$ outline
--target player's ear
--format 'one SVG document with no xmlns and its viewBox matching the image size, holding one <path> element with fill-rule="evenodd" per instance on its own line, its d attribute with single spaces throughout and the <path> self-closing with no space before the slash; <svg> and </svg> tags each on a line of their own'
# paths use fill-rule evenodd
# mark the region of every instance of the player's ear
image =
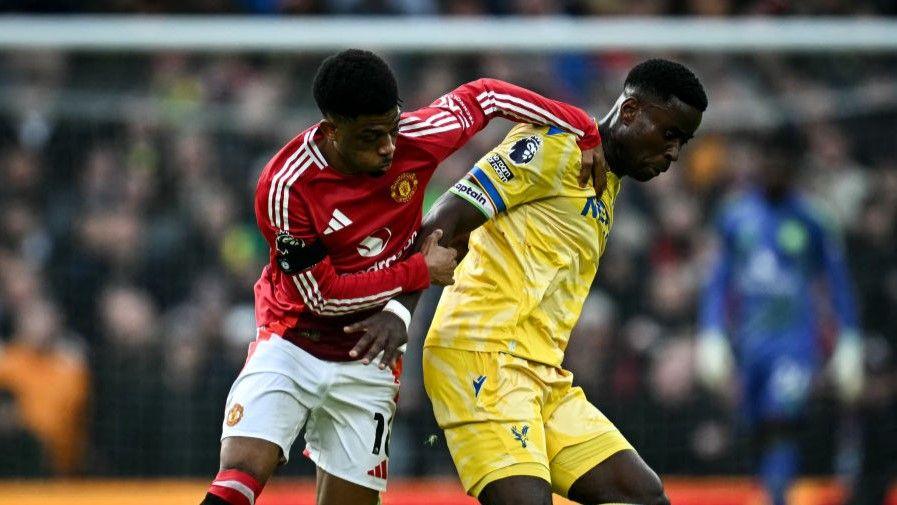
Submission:
<svg viewBox="0 0 897 505">
<path fill-rule="evenodd" d="M 331 141 L 335 140 L 337 126 L 333 119 L 329 117 L 325 117 L 319 124 L 318 130 L 329 140 Z"/>
<path fill-rule="evenodd" d="M 633 96 L 629 96 L 620 104 L 620 120 L 626 125 L 632 124 L 635 120 L 641 106 L 639 100 Z"/>
</svg>

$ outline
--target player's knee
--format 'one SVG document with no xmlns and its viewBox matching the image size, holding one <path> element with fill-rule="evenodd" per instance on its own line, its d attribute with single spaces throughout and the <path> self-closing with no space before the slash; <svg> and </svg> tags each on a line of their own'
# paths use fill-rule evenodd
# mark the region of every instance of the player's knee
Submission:
<svg viewBox="0 0 897 505">
<path fill-rule="evenodd" d="M 670 505 L 670 500 L 665 494 L 662 483 L 658 476 L 652 472 L 651 475 L 640 489 L 641 493 L 640 501 L 636 502 L 645 505 Z"/>
<path fill-rule="evenodd" d="M 276 468 L 281 458 L 281 452 L 278 446 L 265 440 L 242 437 L 228 437 L 222 442 L 219 471 L 235 470 L 247 474 L 263 485 L 264 485 Z"/>
<path fill-rule="evenodd" d="M 521 476 L 514 476 L 501 479 L 488 484 L 479 495 L 478 499 L 482 505 L 552 505 L 551 489 L 548 483 L 541 479 L 535 477 Z"/>
</svg>

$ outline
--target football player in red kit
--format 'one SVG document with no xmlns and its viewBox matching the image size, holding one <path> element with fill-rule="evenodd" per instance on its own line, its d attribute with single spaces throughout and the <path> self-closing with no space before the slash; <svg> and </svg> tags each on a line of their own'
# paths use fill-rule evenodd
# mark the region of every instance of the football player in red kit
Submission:
<svg viewBox="0 0 897 505">
<path fill-rule="evenodd" d="M 402 344 L 406 341 L 411 312 L 394 297 L 425 289 L 431 283 L 451 284 L 455 251 L 437 246 L 439 232 L 427 238 L 420 254 L 412 251 L 421 222 L 424 190 L 438 164 L 462 146 L 494 117 L 556 126 L 576 135 L 584 157 L 582 182 L 597 159 L 593 149 L 601 143 L 595 121 L 583 111 L 498 80 L 482 79 L 460 86 L 422 109 L 402 114 L 394 75 L 383 60 L 368 51 L 348 50 L 325 59 L 314 80 L 314 96 L 324 118 L 291 140 L 272 158 L 260 175 L 255 198 L 256 221 L 270 248 L 270 261 L 255 286 L 257 334 L 244 367 L 230 390 L 225 409 L 219 471 L 202 504 L 253 505 L 269 476 L 289 457 L 290 447 L 304 426 L 307 456 L 317 465 L 317 504 L 374 504 L 387 485 L 389 432 L 398 394 Z M 366 366 L 380 353 L 379 366 Z"/>
</svg>

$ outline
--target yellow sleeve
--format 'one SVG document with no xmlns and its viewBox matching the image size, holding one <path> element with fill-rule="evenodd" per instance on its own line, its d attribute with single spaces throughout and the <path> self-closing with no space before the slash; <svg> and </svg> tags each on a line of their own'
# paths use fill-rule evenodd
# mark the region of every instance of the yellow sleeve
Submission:
<svg viewBox="0 0 897 505">
<path fill-rule="evenodd" d="M 577 163 L 581 155 L 574 136 L 550 127 L 536 127 L 529 124 L 513 128 L 504 141 L 478 161 L 467 175 L 450 190 L 474 205 L 489 218 L 523 204 L 559 194 L 565 183 L 570 185 L 569 177 L 575 177 L 570 161 L 574 155 Z"/>
</svg>

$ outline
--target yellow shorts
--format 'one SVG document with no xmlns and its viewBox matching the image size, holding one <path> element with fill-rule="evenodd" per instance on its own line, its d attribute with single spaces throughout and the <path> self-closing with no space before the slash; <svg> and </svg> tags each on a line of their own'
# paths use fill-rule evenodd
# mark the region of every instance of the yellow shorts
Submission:
<svg viewBox="0 0 897 505">
<path fill-rule="evenodd" d="M 565 497 L 575 480 L 615 453 L 632 447 L 613 424 L 594 406 L 588 402 L 581 388 L 572 386 L 572 372 L 499 352 L 480 352 L 425 346 L 423 354 L 424 385 L 433 406 L 436 420 L 445 433 L 447 443 L 464 488 L 475 497 L 490 483 L 505 477 L 524 475 L 539 477 L 551 483 L 554 492 Z"/>
</svg>

